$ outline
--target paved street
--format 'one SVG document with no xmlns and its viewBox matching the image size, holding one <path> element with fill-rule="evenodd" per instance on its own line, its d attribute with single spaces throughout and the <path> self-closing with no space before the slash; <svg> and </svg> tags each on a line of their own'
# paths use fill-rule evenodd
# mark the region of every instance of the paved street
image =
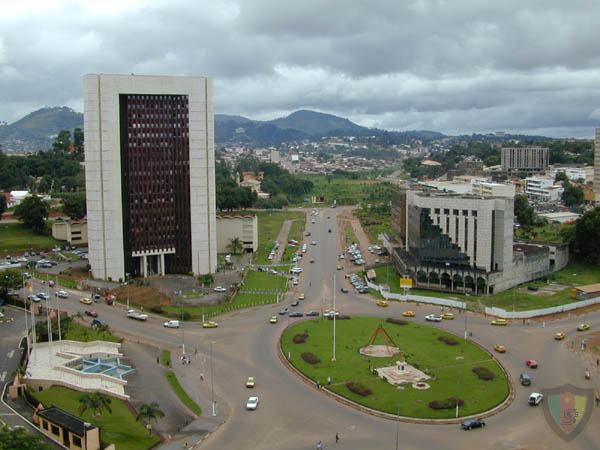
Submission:
<svg viewBox="0 0 600 450">
<path fill-rule="evenodd" d="M 486 429 L 464 432 L 456 425 L 416 425 L 372 417 L 335 401 L 291 373 L 281 363 L 278 356 L 278 338 L 287 323 L 298 319 L 284 318 L 272 326 L 267 320 L 282 307 L 278 304 L 238 311 L 219 318 L 220 328 L 203 330 L 199 323 L 185 323 L 182 331 L 162 328 L 163 317 L 151 316 L 147 322 L 137 322 L 126 318 L 123 308 L 97 304 L 87 308 L 73 295 L 60 306 L 72 312 L 95 308 L 112 328 L 134 341 L 173 349 L 173 359 L 177 363 L 183 340 L 193 365 L 175 368 L 186 388 L 201 404 L 204 416 L 197 421 L 226 422 L 201 443 L 200 449 L 314 449 L 317 441 L 322 440 L 327 448 L 333 448 L 336 431 L 341 435 L 339 449 L 393 449 L 399 432 L 401 449 L 467 449 L 484 448 L 508 450 L 524 449 L 531 450 L 577 449 L 584 450 L 600 448 L 599 414 L 597 408 L 584 432 L 567 444 L 560 440 L 545 422 L 542 408 L 528 407 L 526 400 L 531 391 L 570 383 L 579 387 L 598 387 L 600 373 L 594 372 L 591 382 L 584 380 L 585 363 L 579 355 L 569 349 L 569 341 L 580 337 L 574 329 L 581 318 L 574 317 L 548 322 L 544 328 L 537 321 L 529 325 L 511 324 L 507 327 L 491 327 L 487 318 L 472 314 L 467 314 L 467 326 L 476 341 L 489 350 L 498 342 L 508 347 L 508 353 L 498 356 L 515 382 L 525 367 L 524 361 L 534 357 L 541 365 L 534 372 L 534 385 L 530 388 L 515 385 L 516 397 L 511 406 L 487 420 Z M 417 311 L 417 322 L 424 323 L 423 315 L 440 311 L 439 307 L 409 305 L 393 302 L 385 309 L 378 307 L 372 297 L 339 293 L 341 286 L 351 287 L 344 278 L 345 271 L 336 271 L 337 256 L 340 252 L 335 221 L 336 208 L 321 211 L 314 225 L 306 225 L 317 245 L 308 247 L 307 256 L 303 258 L 301 284 L 287 295 L 286 305 L 301 292 L 307 294 L 299 309 L 305 311 L 329 306 L 332 298 L 333 276 L 337 285 L 337 306 L 343 315 L 399 316 L 406 308 Z M 255 376 L 257 385 L 253 392 L 261 398 L 257 411 L 246 411 L 244 405 L 250 393 L 243 385 L 247 376 Z M 462 335 L 465 325 L 462 314 L 457 319 L 434 325 Z M 216 419 L 209 417 L 212 381 L 218 406 Z M 586 318 L 593 330 L 600 328 L 600 313 L 590 313 Z M 561 342 L 553 341 L 555 331 L 565 331 L 568 338 Z M 210 348 L 212 341 L 214 378 L 210 376 Z M 198 380 L 200 371 L 205 381 Z"/>
</svg>

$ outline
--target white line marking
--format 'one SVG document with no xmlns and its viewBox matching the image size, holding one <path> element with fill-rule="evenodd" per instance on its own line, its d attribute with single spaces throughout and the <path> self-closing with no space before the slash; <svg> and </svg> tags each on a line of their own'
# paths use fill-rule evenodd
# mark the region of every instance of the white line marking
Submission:
<svg viewBox="0 0 600 450">
<path fill-rule="evenodd" d="M 0 381 L 2 381 L 2 383 L 5 379 L 7 374 L 6 370 L 5 372 L 4 370 L 0 376 Z"/>
<path fill-rule="evenodd" d="M 13 357 L 15 352 L 15 350 L 13 350 L 8 353 L 8 357 L 9 359 Z"/>
</svg>

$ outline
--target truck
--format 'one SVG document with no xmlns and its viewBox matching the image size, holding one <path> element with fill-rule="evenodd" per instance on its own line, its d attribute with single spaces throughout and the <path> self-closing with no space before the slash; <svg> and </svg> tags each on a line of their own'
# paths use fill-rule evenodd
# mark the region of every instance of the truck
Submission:
<svg viewBox="0 0 600 450">
<path fill-rule="evenodd" d="M 149 315 L 141 313 L 130 308 L 127 312 L 127 317 L 137 320 L 142 321 L 146 321 Z"/>
</svg>

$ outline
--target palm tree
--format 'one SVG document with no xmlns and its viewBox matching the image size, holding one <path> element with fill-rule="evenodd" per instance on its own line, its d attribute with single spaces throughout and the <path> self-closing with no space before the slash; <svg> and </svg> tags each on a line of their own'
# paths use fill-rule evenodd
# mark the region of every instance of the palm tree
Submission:
<svg viewBox="0 0 600 450">
<path fill-rule="evenodd" d="M 26 373 L 26 371 L 23 365 L 19 363 L 16 368 L 14 372 L 14 376 L 17 378 L 18 382 L 18 384 L 21 384 L 22 380 Z"/>
<path fill-rule="evenodd" d="M 231 239 L 229 244 L 227 245 L 227 249 L 231 251 L 231 253 L 236 254 L 241 252 L 243 248 L 242 242 L 241 242 L 240 238 L 236 237 Z"/>
<path fill-rule="evenodd" d="M 139 409 L 138 415 L 135 417 L 138 422 L 141 418 L 149 422 L 154 420 L 155 421 L 165 416 L 164 412 L 160 408 L 158 402 L 154 402 L 147 404 L 142 404 Z M 151 427 L 148 427 L 149 432 L 151 433 Z"/>
<path fill-rule="evenodd" d="M 94 418 L 100 415 L 104 409 L 110 414 L 112 414 L 112 411 L 110 405 L 112 401 L 111 398 L 97 392 L 92 393 L 85 393 L 79 398 L 80 408 L 79 412 L 82 414 L 87 410 L 92 410 Z"/>
</svg>

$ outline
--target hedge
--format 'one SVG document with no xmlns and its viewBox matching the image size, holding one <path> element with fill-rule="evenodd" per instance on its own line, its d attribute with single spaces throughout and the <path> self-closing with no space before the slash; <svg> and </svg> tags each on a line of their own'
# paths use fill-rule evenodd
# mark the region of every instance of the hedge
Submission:
<svg viewBox="0 0 600 450">
<path fill-rule="evenodd" d="M 372 394 L 372 392 L 368 387 L 363 384 L 359 382 L 356 382 L 350 381 L 345 384 L 348 389 L 353 392 L 361 396 L 365 397 Z"/>
<path fill-rule="evenodd" d="M 306 333 L 296 334 L 292 339 L 294 343 L 298 344 L 305 343 L 308 338 L 308 334 L 305 332 Z"/>
<path fill-rule="evenodd" d="M 452 337 L 444 335 L 438 337 L 438 341 L 444 342 L 446 344 L 452 346 L 458 345 L 459 343 L 459 341 Z"/>
<path fill-rule="evenodd" d="M 496 377 L 495 376 L 494 373 L 490 370 L 484 367 L 479 366 L 475 366 L 472 370 L 478 377 L 479 379 L 487 381 L 492 380 Z"/>
<path fill-rule="evenodd" d="M 444 400 L 436 400 L 429 402 L 428 406 L 432 409 L 436 410 L 447 409 L 452 409 L 456 408 L 457 402 L 459 407 L 464 405 L 464 400 L 455 398 L 456 397 L 451 397 Z"/>
<path fill-rule="evenodd" d="M 407 325 L 408 323 L 408 321 L 401 319 L 391 318 L 391 317 L 386 319 L 386 322 L 398 325 Z"/>
<path fill-rule="evenodd" d="M 306 362 L 310 364 L 316 364 L 320 363 L 320 360 L 317 355 L 314 354 L 310 352 L 304 352 L 302 353 L 301 354 L 301 358 Z"/>
</svg>

